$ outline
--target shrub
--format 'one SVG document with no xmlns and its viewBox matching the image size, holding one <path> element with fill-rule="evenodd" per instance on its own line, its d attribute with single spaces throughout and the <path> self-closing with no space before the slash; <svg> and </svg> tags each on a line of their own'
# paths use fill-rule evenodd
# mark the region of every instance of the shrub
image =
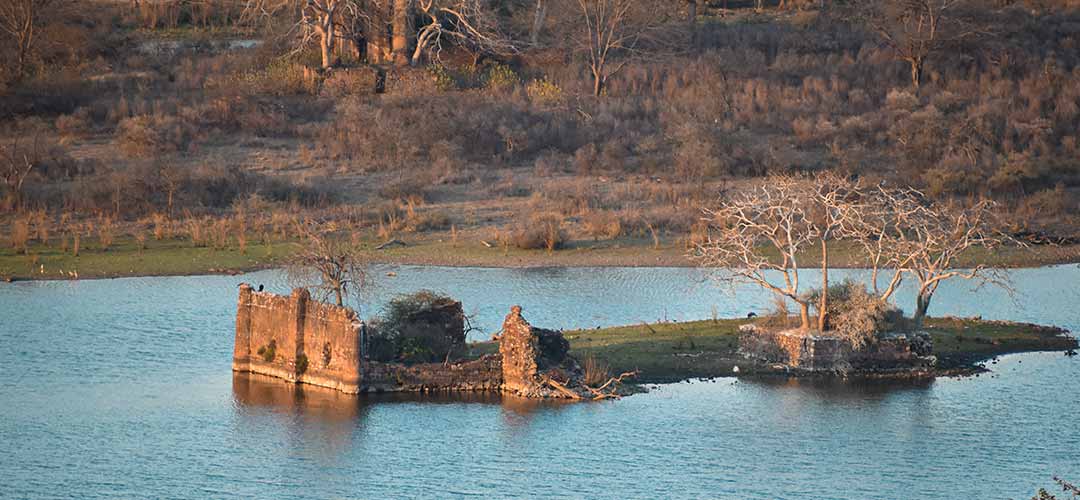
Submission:
<svg viewBox="0 0 1080 500">
<path fill-rule="evenodd" d="M 519 84 L 520 79 L 516 72 L 508 66 L 496 63 L 490 66 L 483 78 L 484 87 L 488 89 L 497 90 L 502 90 L 510 88 Z"/>
<path fill-rule="evenodd" d="M 367 66 L 357 68 L 335 69 L 326 77 L 320 91 L 320 95 L 331 97 L 342 97 L 350 95 L 367 95 L 376 93 L 380 78 L 377 70 Z"/>
<path fill-rule="evenodd" d="M 519 222 L 518 227 L 513 236 L 513 243 L 517 248 L 528 250 L 545 249 L 550 252 L 563 247 L 567 239 L 563 227 L 563 217 L 554 213 L 532 215 L 527 221 Z"/>
<path fill-rule="evenodd" d="M 831 331 L 849 342 L 853 349 L 859 350 L 875 342 L 879 334 L 894 331 L 906 330 L 908 326 L 904 320 L 902 311 L 867 291 L 865 285 L 849 281 L 829 286 L 829 299 L 828 303 Z M 821 290 L 812 290 L 803 297 L 813 304 L 819 303 Z"/>
<path fill-rule="evenodd" d="M 373 322 L 372 332 L 369 336 L 371 358 L 381 361 L 396 360 L 407 363 L 417 363 L 443 361 L 461 349 L 465 342 L 465 317 L 460 303 L 447 296 L 427 290 L 422 290 L 412 294 L 395 297 L 386 307 L 382 317 Z"/>
<path fill-rule="evenodd" d="M 586 385 L 595 387 L 605 383 L 611 378 L 609 367 L 602 362 L 597 360 L 594 356 L 590 355 L 584 359 L 582 367 L 584 373 L 583 378 Z"/>
<path fill-rule="evenodd" d="M 267 346 L 262 346 L 258 349 L 257 354 L 266 362 L 271 362 L 275 359 L 276 355 L 276 340 L 272 339 Z"/>
<path fill-rule="evenodd" d="M 563 99 L 564 95 L 562 88 L 546 79 L 532 80 L 526 86 L 526 93 L 532 101 L 542 104 L 550 104 L 559 102 Z"/>
<path fill-rule="evenodd" d="M 119 124 L 116 136 L 116 141 L 119 147 L 128 155 L 138 157 L 147 157 L 165 153 L 186 152 L 193 140 L 193 133 L 192 128 L 175 117 L 160 115 L 142 115 L 122 120 Z"/>
<path fill-rule="evenodd" d="M 594 240 L 605 239 L 615 239 L 622 235 L 623 228 L 620 219 L 614 213 L 603 211 L 601 212 L 594 212 L 585 217 L 584 223 L 588 233 Z"/>
<path fill-rule="evenodd" d="M 27 220 L 23 219 L 18 219 L 12 222 L 11 239 L 14 250 L 16 254 L 27 254 L 28 242 L 30 238 L 30 226 Z"/>
</svg>

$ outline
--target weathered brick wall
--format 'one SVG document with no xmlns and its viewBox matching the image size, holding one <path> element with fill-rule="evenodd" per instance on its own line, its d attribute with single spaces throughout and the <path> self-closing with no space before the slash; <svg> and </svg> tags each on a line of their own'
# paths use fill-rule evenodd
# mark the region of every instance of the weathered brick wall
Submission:
<svg viewBox="0 0 1080 500">
<path fill-rule="evenodd" d="M 863 349 L 853 350 L 847 342 L 839 337 L 814 335 L 794 330 L 772 334 L 756 333 L 750 335 L 761 336 L 763 341 L 759 343 L 745 343 L 761 352 L 765 352 L 768 343 L 780 350 L 780 359 L 774 361 L 785 363 L 792 367 L 810 371 L 847 371 L 852 369 L 866 371 L 889 370 L 926 366 L 934 360 L 913 350 L 913 342 L 930 342 L 920 338 L 926 334 L 884 336 Z"/>
<path fill-rule="evenodd" d="M 321 386 L 338 388 L 347 392 L 358 388 L 361 383 L 360 370 L 361 351 L 359 330 L 362 326 L 354 311 L 350 309 L 307 300 L 303 325 L 303 352 L 309 365 L 303 375 L 305 382 Z"/>
<path fill-rule="evenodd" d="M 539 357 L 538 338 L 532 334 L 532 327 L 521 315 L 522 310 L 520 306 L 513 306 L 510 313 L 505 318 L 499 340 L 499 347 L 503 362 L 502 370 L 504 391 L 521 395 L 535 393 L 538 385 L 539 366 L 537 361 Z"/>
<path fill-rule="evenodd" d="M 499 392 L 503 386 L 503 367 L 500 356 L 490 355 L 477 360 L 454 364 L 432 363 L 409 365 L 393 363 L 368 362 L 364 364 L 364 376 L 363 390 L 369 392 L 417 392 L 426 393 L 449 392 Z"/>
<path fill-rule="evenodd" d="M 351 393 L 359 392 L 360 381 L 359 324 L 350 310 L 312 301 L 307 290 L 297 289 L 288 297 L 253 291 L 249 285 L 243 284 L 240 288 L 238 303 L 233 366 L 234 371 L 258 373 L 293 381 L 332 388 Z M 269 346 L 273 346 L 273 356 L 269 355 Z"/>
<path fill-rule="evenodd" d="M 461 363 L 431 363 L 411 365 L 363 361 L 361 340 L 362 324 L 351 309 L 320 303 L 312 300 L 305 289 L 297 289 L 288 297 L 254 291 L 245 283 L 240 288 L 237 313 L 233 367 L 234 371 L 255 373 L 355 394 L 361 392 L 407 392 L 500 391 L 528 397 L 562 397 L 542 385 L 541 374 L 556 372 L 564 377 L 580 377 L 580 368 L 567 353 L 569 345 L 559 332 L 531 327 L 521 315 L 521 308 L 515 306 L 505 320 L 499 354 Z M 452 323 L 445 328 L 462 328 L 462 324 Z M 420 326 L 433 327 L 427 322 Z"/>
</svg>

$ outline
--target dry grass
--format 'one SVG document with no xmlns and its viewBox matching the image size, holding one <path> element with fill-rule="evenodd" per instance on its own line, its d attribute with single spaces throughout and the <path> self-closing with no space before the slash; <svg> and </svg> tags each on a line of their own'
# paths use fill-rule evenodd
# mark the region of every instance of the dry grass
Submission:
<svg viewBox="0 0 1080 500">
<path fill-rule="evenodd" d="M 115 225 L 111 217 L 102 217 L 97 224 L 97 230 L 99 246 L 102 251 L 108 251 L 114 242 L 115 230 Z"/>
<path fill-rule="evenodd" d="M 584 382 L 587 385 L 595 387 L 603 384 L 611 379 L 611 371 L 607 364 L 598 360 L 593 355 L 589 355 L 584 358 L 582 365 Z"/>
<path fill-rule="evenodd" d="M 26 254 L 28 249 L 28 244 L 30 237 L 30 223 L 25 219 L 19 218 L 12 221 L 11 236 L 11 242 L 16 254 Z"/>
</svg>

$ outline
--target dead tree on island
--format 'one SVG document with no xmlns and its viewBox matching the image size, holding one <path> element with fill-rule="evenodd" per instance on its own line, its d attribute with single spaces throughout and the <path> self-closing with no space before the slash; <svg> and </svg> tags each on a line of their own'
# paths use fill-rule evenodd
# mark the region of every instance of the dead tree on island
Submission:
<svg viewBox="0 0 1080 500">
<path fill-rule="evenodd" d="M 828 290 L 829 243 L 847 237 L 851 224 L 849 220 L 857 190 L 854 184 L 839 176 L 823 173 L 814 180 L 785 176 L 771 177 L 752 190 L 721 201 L 719 208 L 705 210 L 705 218 L 710 230 L 706 239 L 692 250 L 691 256 L 700 266 L 713 270 L 715 279 L 724 284 L 748 283 L 755 284 L 799 305 L 802 330 L 811 330 L 810 307 L 818 309 L 817 330 L 824 331 L 829 328 L 827 293 L 820 293 L 815 304 L 813 298 L 800 292 L 800 259 L 811 247 L 820 246 L 821 290 Z"/>
<path fill-rule="evenodd" d="M 365 266 L 360 250 L 349 241 L 321 231 L 308 223 L 299 227 L 302 235 L 298 250 L 290 259 L 286 268 L 289 280 L 293 286 L 310 289 L 319 300 L 325 301 L 333 296 L 337 306 L 344 306 L 346 297 L 352 295 L 358 298 L 368 282 Z"/>
<path fill-rule="evenodd" d="M 1012 293 L 1012 288 L 1007 275 L 993 265 L 979 264 L 967 269 L 956 268 L 956 261 L 963 254 L 977 248 L 994 249 L 1010 244 L 1023 245 L 996 228 L 992 201 L 982 200 L 967 208 L 932 202 L 916 189 L 879 186 L 864 194 L 847 219 L 851 228 L 847 235 L 861 245 L 871 266 L 871 287 L 881 300 L 888 301 L 907 275 L 917 280 L 914 320 L 918 325 L 925 318 L 932 298 L 942 282 L 955 278 L 975 281 L 978 286 L 993 285 Z M 879 274 L 886 269 L 890 276 L 884 289 L 879 289 Z"/>
</svg>

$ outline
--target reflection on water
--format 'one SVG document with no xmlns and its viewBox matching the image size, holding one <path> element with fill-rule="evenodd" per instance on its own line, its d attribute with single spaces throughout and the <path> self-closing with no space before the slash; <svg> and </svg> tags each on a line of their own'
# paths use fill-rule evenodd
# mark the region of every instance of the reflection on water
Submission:
<svg viewBox="0 0 1080 500">
<path fill-rule="evenodd" d="M 1080 479 L 1080 423 L 1071 417 L 1080 398 L 1080 361 L 1052 353 L 1004 357 L 989 377 L 913 382 L 725 379 L 658 386 L 649 393 L 597 404 L 544 403 L 483 394 L 427 396 L 388 394 L 356 397 L 254 375 L 233 375 L 230 369 L 237 283 L 247 281 L 286 291 L 280 272 L 266 271 L 238 277 L 217 276 L 0 284 L 0 498 L 443 498 L 447 497 L 614 498 L 1027 498 L 1053 474 Z M 697 271 L 685 269 L 464 269 L 399 266 L 396 278 L 383 278 L 362 308 L 367 315 L 397 293 L 432 287 L 460 298 L 486 332 L 494 331 L 512 304 L 521 303 L 533 324 L 555 327 L 592 327 L 666 318 L 678 321 L 709 317 L 714 306 L 722 316 L 740 315 L 768 304 L 767 295 L 751 287 L 725 295 L 703 283 Z M 1014 272 L 1020 305 L 992 290 L 973 296 L 963 284 L 942 286 L 932 312 L 1043 322 L 1080 330 L 1079 267 L 1059 266 Z"/>
</svg>

